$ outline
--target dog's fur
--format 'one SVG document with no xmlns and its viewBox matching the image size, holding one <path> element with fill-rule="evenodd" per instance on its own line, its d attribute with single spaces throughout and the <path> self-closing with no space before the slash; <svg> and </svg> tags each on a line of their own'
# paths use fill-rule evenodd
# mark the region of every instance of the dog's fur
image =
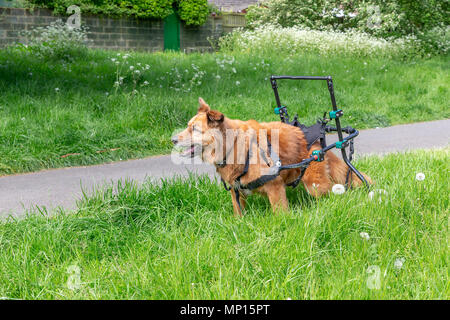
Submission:
<svg viewBox="0 0 450 320">
<path fill-rule="evenodd" d="M 272 131 L 277 130 L 279 147 L 278 154 L 283 165 L 298 163 L 310 156 L 313 150 L 321 150 L 320 144 L 317 142 L 308 149 L 306 140 L 303 133 L 299 128 L 280 122 L 259 123 L 254 120 L 245 121 L 229 119 L 220 112 L 212 109 L 200 98 L 198 112 L 189 122 L 186 129 L 172 138 L 174 144 L 186 148 L 185 154 L 192 156 L 200 156 L 203 161 L 213 164 L 223 180 L 230 185 L 234 184 L 236 179 L 244 170 L 244 162 L 237 160 L 239 153 L 237 140 L 243 142 L 245 156 L 251 145 L 245 135 L 250 130 L 266 130 L 268 139 L 273 143 Z M 332 152 L 327 152 L 323 162 L 312 162 L 305 172 L 301 181 L 309 193 L 315 197 L 328 193 L 334 184 L 345 184 L 348 168 L 345 163 Z M 273 180 L 254 190 L 268 197 L 274 212 L 288 209 L 288 202 L 285 189 L 286 185 L 296 180 L 300 173 L 300 169 L 282 170 L 280 175 Z M 270 164 L 254 162 L 250 162 L 248 173 L 241 178 L 242 186 L 260 177 L 262 173 L 263 168 L 273 164 L 272 159 L 268 157 Z M 221 135 L 222 155 L 229 155 L 233 150 L 234 161 L 227 161 L 225 166 L 218 165 L 224 159 L 216 159 L 217 150 L 215 149 L 217 134 Z M 231 195 L 235 214 L 241 216 L 242 214 L 241 208 L 245 208 L 245 199 L 248 193 L 241 191 L 240 201 L 241 207 L 237 203 L 235 193 L 232 188 Z M 233 129 L 238 132 L 233 141 L 226 142 L 226 129 Z M 354 186 L 360 185 L 361 181 L 352 173 L 350 179 Z M 263 145 L 264 141 L 258 139 L 258 145 Z M 364 176 L 371 184 L 370 177 Z M 263 150 L 268 155 L 267 148 Z M 252 154 L 258 154 L 252 149 Z"/>
</svg>

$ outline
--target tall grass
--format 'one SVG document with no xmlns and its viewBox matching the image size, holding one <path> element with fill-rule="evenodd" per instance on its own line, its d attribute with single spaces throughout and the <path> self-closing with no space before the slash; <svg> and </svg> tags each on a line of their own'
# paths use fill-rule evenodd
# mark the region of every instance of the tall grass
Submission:
<svg viewBox="0 0 450 320">
<path fill-rule="evenodd" d="M 160 185 L 145 184 L 141 187 L 128 183 L 117 186 L 117 193 L 110 189 L 83 200 L 75 213 L 61 212 L 52 217 L 33 215 L 20 219 L 0 222 L 0 296 L 7 298 L 48 299 L 289 299 L 449 299 L 448 256 L 448 167 L 449 149 L 365 158 L 357 162 L 358 168 L 367 173 L 376 181 L 375 189 L 385 189 L 388 196 L 370 201 L 366 191 L 362 189 L 316 199 L 312 198 L 302 189 L 291 190 L 288 195 L 291 207 L 290 215 L 273 216 L 267 199 L 256 196 L 250 198 L 246 215 L 241 219 L 234 218 L 229 194 L 206 178 L 165 181 Z M 415 178 L 417 172 L 425 173 L 425 180 L 418 182 Z M 370 280 L 377 275 L 380 282 Z"/>
<path fill-rule="evenodd" d="M 154 54 L 134 53 L 129 57 L 127 67 L 149 64 L 150 68 L 140 75 L 139 82 L 135 84 L 132 76 L 123 69 L 119 76 L 127 75 L 119 87 L 114 85 L 118 80 L 116 60 L 118 52 L 90 50 L 85 57 L 68 61 L 40 59 L 16 50 L 0 50 L 0 175 L 75 165 L 85 165 L 165 153 L 171 149 L 170 137 L 174 129 L 183 127 L 196 110 L 198 97 L 202 96 L 214 108 L 221 110 L 229 117 L 262 121 L 278 120 L 273 113 L 274 99 L 268 78 L 273 74 L 314 75 L 333 75 L 338 103 L 345 111 L 344 123 L 359 128 L 381 127 L 402 123 L 449 118 L 448 61 L 445 57 L 408 61 L 376 57 L 356 58 L 339 55 L 329 57 L 308 53 L 279 54 L 275 52 L 265 55 L 254 53 L 207 53 L 203 54 L 159 53 Z M 299 112 L 301 121 L 312 123 L 331 107 L 324 83 L 304 83 L 280 82 L 280 92 L 283 103 L 287 105 L 292 113 Z"/>
</svg>

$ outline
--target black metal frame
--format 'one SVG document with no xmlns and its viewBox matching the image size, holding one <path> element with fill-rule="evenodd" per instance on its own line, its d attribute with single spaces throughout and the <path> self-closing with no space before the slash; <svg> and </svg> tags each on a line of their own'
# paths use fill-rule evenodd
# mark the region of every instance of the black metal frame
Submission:
<svg viewBox="0 0 450 320">
<path fill-rule="evenodd" d="M 336 116 L 334 118 L 336 126 L 337 127 L 325 126 L 325 132 L 331 132 L 336 131 L 338 135 L 339 141 L 330 145 L 326 145 L 325 139 L 321 137 L 321 143 L 322 149 L 308 158 L 297 164 L 283 165 L 279 167 L 279 171 L 284 170 L 298 168 L 307 168 L 312 161 L 322 161 L 325 153 L 331 149 L 336 148 L 338 144 L 341 151 L 343 160 L 347 165 L 365 185 L 368 190 L 370 186 L 364 177 L 351 163 L 351 158 L 349 159 L 347 155 L 346 148 L 349 144 L 352 144 L 355 137 L 359 135 L 359 131 L 351 127 L 342 128 L 339 117 L 343 115 L 342 110 L 338 110 L 334 93 L 333 81 L 331 76 L 271 76 L 270 80 L 274 92 L 275 98 L 281 121 L 296 126 L 301 126 L 297 119 L 297 114 L 291 122 L 287 112 L 287 108 L 281 104 L 278 89 L 277 80 L 285 79 L 294 80 L 321 80 L 326 81 L 330 95 L 333 111 Z M 346 188 L 352 185 L 347 182 L 346 183 Z M 343 135 L 343 131 L 349 135 L 345 137 Z"/>
</svg>

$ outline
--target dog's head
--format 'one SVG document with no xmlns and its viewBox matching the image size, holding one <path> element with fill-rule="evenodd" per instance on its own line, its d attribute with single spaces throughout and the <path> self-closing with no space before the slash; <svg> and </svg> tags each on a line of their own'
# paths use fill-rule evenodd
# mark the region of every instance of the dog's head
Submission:
<svg viewBox="0 0 450 320">
<path fill-rule="evenodd" d="M 172 141 L 174 145 L 183 149 L 182 154 L 183 156 L 190 157 L 198 156 L 205 161 L 212 162 L 212 156 L 214 156 L 218 141 L 223 135 L 223 125 L 225 117 L 221 112 L 211 109 L 207 103 L 201 98 L 199 98 L 199 107 L 197 113 L 188 123 L 187 128 L 172 137 Z"/>
</svg>

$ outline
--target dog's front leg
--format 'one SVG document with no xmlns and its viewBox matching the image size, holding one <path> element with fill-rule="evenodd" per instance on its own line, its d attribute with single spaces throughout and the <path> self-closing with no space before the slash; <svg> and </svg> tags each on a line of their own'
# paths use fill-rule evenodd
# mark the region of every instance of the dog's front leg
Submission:
<svg viewBox="0 0 450 320">
<path fill-rule="evenodd" d="M 273 183 L 275 184 L 266 185 L 265 188 L 265 193 L 266 191 L 268 197 L 271 204 L 272 209 L 274 213 L 277 213 L 281 211 L 286 212 L 288 211 L 288 201 L 286 196 L 286 192 L 285 185 L 282 183 Z"/>
<path fill-rule="evenodd" d="M 230 190 L 233 206 L 234 212 L 236 217 L 242 217 L 242 210 L 245 208 L 246 200 L 245 198 L 241 193 L 239 199 L 240 206 L 239 206 L 234 189 L 232 189 Z"/>
</svg>

